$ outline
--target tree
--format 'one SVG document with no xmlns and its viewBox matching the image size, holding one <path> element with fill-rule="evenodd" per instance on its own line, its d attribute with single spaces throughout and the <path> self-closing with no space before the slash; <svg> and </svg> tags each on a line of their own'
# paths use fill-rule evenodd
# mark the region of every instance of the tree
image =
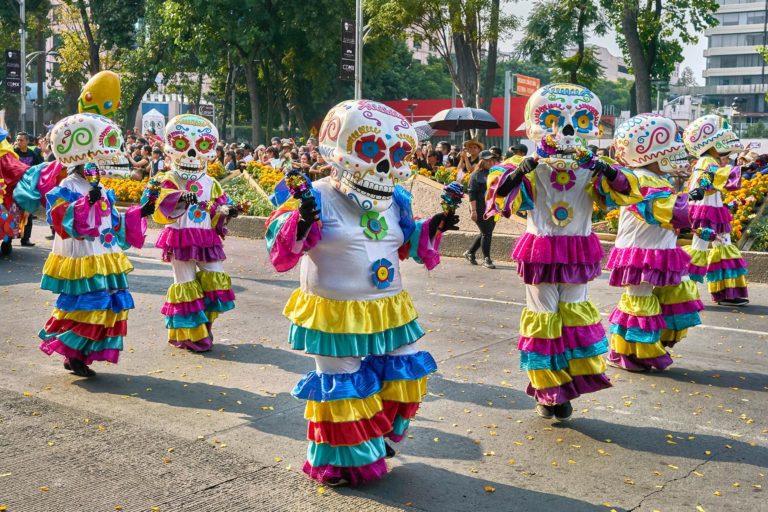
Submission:
<svg viewBox="0 0 768 512">
<path fill-rule="evenodd" d="M 692 87 L 698 85 L 692 69 L 688 66 L 686 66 L 681 73 L 678 80 L 677 85 L 680 86 Z"/>
<path fill-rule="evenodd" d="M 586 37 L 588 32 L 603 36 L 608 31 L 608 26 L 599 9 L 599 5 L 590 0 L 544 0 L 536 4 L 528 19 L 525 35 L 518 46 L 520 53 L 529 58 L 542 57 L 551 64 L 557 80 L 588 86 L 593 85 L 602 75 L 602 67 L 595 57 L 594 50 L 586 46 Z M 572 56 L 565 53 L 567 48 L 574 48 Z"/>
<path fill-rule="evenodd" d="M 401 34 L 406 26 L 415 41 L 427 44 L 437 52 L 445 64 L 453 82 L 462 98 L 464 105 L 474 107 L 479 105 L 481 59 L 481 50 L 490 38 L 498 38 L 516 26 L 516 18 L 499 10 L 498 30 L 489 29 L 495 2 L 491 0 L 367 0 L 364 5 L 372 37 L 382 37 L 391 38 L 393 34 Z"/>
<path fill-rule="evenodd" d="M 615 28 L 620 46 L 630 62 L 635 81 L 636 111 L 641 112 L 648 112 L 652 110 L 652 79 L 668 80 L 674 69 L 675 64 L 682 61 L 682 44 L 695 44 L 698 40 L 698 35 L 717 22 L 713 15 L 720 5 L 715 0 L 649 0 L 645 2 L 634 0 L 601 0 L 601 4 Z"/>
</svg>

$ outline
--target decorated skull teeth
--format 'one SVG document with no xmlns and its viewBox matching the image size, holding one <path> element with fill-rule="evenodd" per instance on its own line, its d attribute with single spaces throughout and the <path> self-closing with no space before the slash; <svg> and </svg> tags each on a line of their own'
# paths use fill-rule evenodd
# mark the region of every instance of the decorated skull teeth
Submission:
<svg viewBox="0 0 768 512">
<path fill-rule="evenodd" d="M 410 164 L 406 159 L 415 149 L 417 141 L 416 131 L 401 114 L 383 104 L 366 100 L 349 100 L 341 103 L 332 108 L 325 117 L 319 132 L 319 151 L 332 166 L 331 177 L 336 188 L 358 205 L 361 209 L 382 212 L 391 205 L 395 185 L 411 176 Z"/>
<path fill-rule="evenodd" d="M 695 120 L 685 128 L 683 139 L 688 152 L 697 157 L 702 155 L 707 152 L 710 148 L 714 148 L 719 154 L 729 154 L 742 149 L 742 145 L 738 137 L 732 130 L 730 123 L 724 118 L 710 113 Z"/>
<path fill-rule="evenodd" d="M 673 120 L 656 114 L 641 114 L 631 118 L 620 125 L 616 130 L 614 141 L 614 146 L 616 153 L 616 159 L 623 164 L 633 168 L 644 167 L 652 163 L 657 163 L 661 171 L 665 173 L 683 169 L 688 166 L 688 157 L 679 129 Z"/>
<path fill-rule="evenodd" d="M 82 113 L 66 117 L 59 121 L 51 130 L 51 143 L 53 152 L 58 161 L 65 167 L 71 168 L 88 163 L 95 163 L 100 166 L 112 162 L 118 162 L 123 159 L 124 143 L 119 126 L 111 120 L 101 115 Z"/>
<path fill-rule="evenodd" d="M 167 124 L 165 128 L 165 152 L 171 162 L 173 170 L 184 180 L 197 180 L 205 174 L 208 161 L 214 156 L 219 137 L 216 127 L 207 119 L 197 115 L 183 114 L 174 117 Z"/>
<path fill-rule="evenodd" d="M 578 148 L 587 148 L 587 138 L 596 137 L 599 133 L 599 125 L 602 108 L 599 98 L 587 88 L 573 84 L 560 83 L 547 85 L 537 90 L 527 101 L 524 118 L 528 138 L 538 143 L 551 134 L 550 141 L 554 141 L 557 152 L 548 158 L 549 161 L 566 159 L 570 161 L 572 153 Z"/>
</svg>

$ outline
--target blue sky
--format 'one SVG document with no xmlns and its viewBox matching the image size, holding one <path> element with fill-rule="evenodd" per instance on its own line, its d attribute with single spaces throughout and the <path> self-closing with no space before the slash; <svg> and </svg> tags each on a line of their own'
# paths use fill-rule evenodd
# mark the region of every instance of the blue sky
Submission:
<svg viewBox="0 0 768 512">
<path fill-rule="evenodd" d="M 691 67 L 694 73 L 695 78 L 700 85 L 704 83 L 701 72 L 705 69 L 706 61 L 703 56 L 703 52 L 706 47 L 706 37 L 700 36 L 698 44 L 685 47 L 683 53 L 684 60 L 681 64 L 681 69 L 687 66 Z M 502 1 L 503 8 L 506 12 L 518 15 L 521 19 L 522 23 L 522 27 L 535 2 L 532 0 L 521 0 L 517 2 L 509 1 Z M 606 47 L 615 55 L 622 55 L 615 40 L 615 33 L 610 33 L 602 37 L 590 37 L 590 42 Z M 507 40 L 500 42 L 500 47 L 504 50 L 509 50 L 513 48 L 520 36 L 521 29 L 515 36 Z"/>
</svg>

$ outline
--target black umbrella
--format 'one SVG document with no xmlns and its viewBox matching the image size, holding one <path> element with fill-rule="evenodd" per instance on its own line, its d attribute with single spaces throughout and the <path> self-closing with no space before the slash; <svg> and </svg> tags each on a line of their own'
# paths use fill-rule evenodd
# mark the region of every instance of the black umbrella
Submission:
<svg viewBox="0 0 768 512">
<path fill-rule="evenodd" d="M 488 112 L 482 109 L 464 107 L 466 108 L 454 108 L 442 110 L 433 116 L 429 121 L 429 125 L 436 130 L 442 130 L 452 132 L 458 132 L 473 129 L 488 129 L 499 128 L 500 126 L 493 116 Z"/>
</svg>

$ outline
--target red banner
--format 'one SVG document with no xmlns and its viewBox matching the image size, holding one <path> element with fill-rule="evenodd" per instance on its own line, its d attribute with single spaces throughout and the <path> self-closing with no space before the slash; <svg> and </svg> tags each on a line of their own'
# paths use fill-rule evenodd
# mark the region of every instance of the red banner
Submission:
<svg viewBox="0 0 768 512">
<path fill-rule="evenodd" d="M 519 74 L 515 74 L 515 91 L 517 95 L 524 96 L 531 96 L 535 91 L 539 89 L 541 85 L 539 79 L 537 78 Z"/>
</svg>

